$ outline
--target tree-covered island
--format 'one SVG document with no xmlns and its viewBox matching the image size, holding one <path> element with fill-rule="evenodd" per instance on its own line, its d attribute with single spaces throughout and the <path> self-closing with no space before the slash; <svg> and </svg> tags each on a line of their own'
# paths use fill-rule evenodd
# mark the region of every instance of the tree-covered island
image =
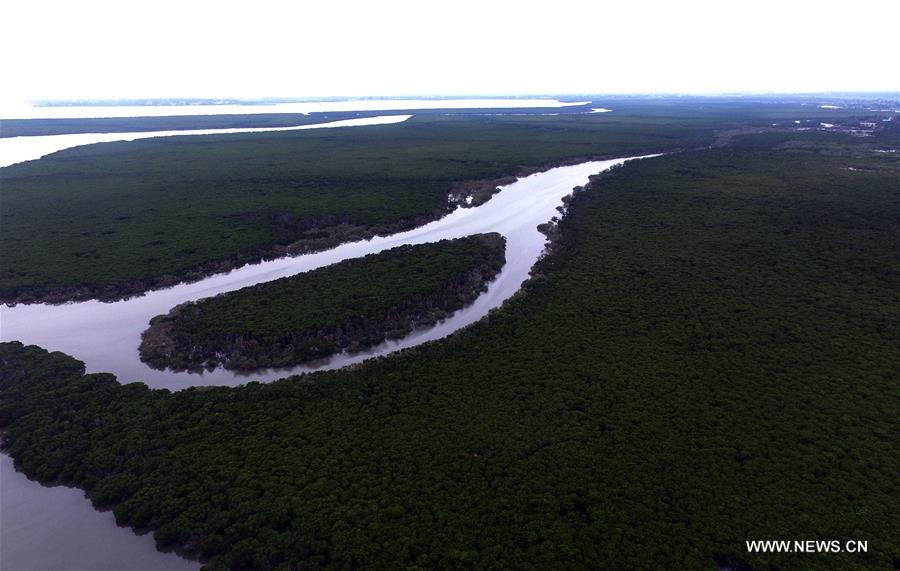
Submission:
<svg viewBox="0 0 900 571">
<path fill-rule="evenodd" d="M 285 367 L 325 357 L 344 350 L 353 352 L 391 338 L 403 337 L 415 327 L 432 324 L 475 300 L 505 264 L 505 240 L 500 234 L 492 233 L 412 246 L 402 246 L 383 252 L 345 261 L 326 267 L 178 306 L 167 314 L 155 317 L 143 335 L 140 350 L 142 360 L 156 367 L 182 370 L 223 365 L 226 369 L 251 370 L 268 367 Z"/>
</svg>

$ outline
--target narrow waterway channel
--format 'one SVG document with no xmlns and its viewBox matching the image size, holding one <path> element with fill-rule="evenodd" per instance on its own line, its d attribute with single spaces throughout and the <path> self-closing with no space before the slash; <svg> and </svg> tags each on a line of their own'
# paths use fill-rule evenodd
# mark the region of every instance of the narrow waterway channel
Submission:
<svg viewBox="0 0 900 571">
<path fill-rule="evenodd" d="M 588 177 L 629 160 L 624 158 L 559 167 L 528 176 L 502 188 L 489 202 L 474 208 L 459 208 L 446 217 L 410 231 L 348 244 L 327 251 L 250 265 L 191 284 L 184 284 L 115 303 L 92 301 L 59 305 L 35 304 L 2 308 L 1 340 L 16 340 L 67 353 L 85 362 L 88 372 L 113 372 L 122 383 L 141 381 L 152 387 L 176 390 L 199 385 L 236 385 L 253 380 L 270 381 L 292 374 L 338 368 L 446 336 L 484 317 L 520 289 L 546 245 L 546 238 L 536 227 L 558 215 L 563 197 L 588 181 Z M 419 330 L 400 340 L 385 342 L 362 353 L 336 355 L 324 362 L 282 370 L 263 370 L 244 375 L 221 369 L 200 373 L 191 373 L 153 370 L 139 360 L 137 349 L 141 333 L 153 316 L 167 312 L 175 305 L 260 283 L 406 244 L 419 244 L 483 232 L 499 232 L 507 238 L 507 263 L 487 291 L 472 304 L 432 327 Z M 192 569 L 200 565 L 175 555 L 156 552 L 151 534 L 136 536 L 131 530 L 116 526 L 112 513 L 95 511 L 81 490 L 62 487 L 45 487 L 16 472 L 9 457 L 0 456 L 0 569 Z"/>
</svg>

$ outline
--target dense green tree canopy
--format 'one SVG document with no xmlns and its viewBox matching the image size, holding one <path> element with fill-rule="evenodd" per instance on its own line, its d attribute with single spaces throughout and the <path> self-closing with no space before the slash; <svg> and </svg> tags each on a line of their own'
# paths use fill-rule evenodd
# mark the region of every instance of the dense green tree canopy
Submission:
<svg viewBox="0 0 900 571">
<path fill-rule="evenodd" d="M 736 139 L 731 146 L 638 161 L 596 181 L 573 199 L 553 254 L 542 261 L 526 292 L 491 317 L 448 339 L 359 367 L 243 387 L 153 391 L 140 384 L 119 385 L 109 375 L 84 375 L 77 360 L 14 343 L 0 345 L 0 422 L 8 451 L 27 473 L 47 481 L 71 481 L 83 487 L 124 524 L 153 528 L 159 545 L 186 545 L 215 568 L 511 568 L 702 569 L 749 564 L 758 569 L 891 568 L 900 559 L 898 419 L 900 415 L 900 330 L 897 158 L 855 138 L 796 133 Z M 748 554 L 745 539 L 867 539 L 865 554 Z"/>
</svg>

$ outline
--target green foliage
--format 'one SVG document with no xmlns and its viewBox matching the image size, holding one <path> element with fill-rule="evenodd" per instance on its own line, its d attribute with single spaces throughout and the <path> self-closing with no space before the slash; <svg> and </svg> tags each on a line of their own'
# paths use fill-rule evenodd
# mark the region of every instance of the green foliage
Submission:
<svg viewBox="0 0 900 571">
<path fill-rule="evenodd" d="M 748 563 L 757 569 L 891 568 L 900 557 L 898 419 L 900 415 L 900 320 L 897 161 L 886 155 L 847 156 L 831 153 L 834 140 L 809 134 L 799 149 L 789 134 L 740 139 L 731 147 L 682 153 L 629 164 L 574 197 L 553 255 L 544 259 L 526 293 L 490 317 L 451 338 L 359 367 L 236 388 L 149 391 L 142 385 L 117 386 L 106 376 L 86 375 L 76 361 L 11 342 L 0 346 L 0 418 L 8 451 L 28 474 L 72 481 L 112 503 L 120 523 L 154 528 L 160 545 L 189 544 L 215 568 L 499 568 L 712 569 L 717 562 Z M 868 539 L 866 554 L 748 555 L 745 539 Z"/>
<path fill-rule="evenodd" d="M 613 122 L 589 117 L 442 117 L 435 114 L 395 125 L 287 132 L 175 137 L 91 145 L 65 150 L 39 160 L 0 169 L 0 205 L 3 213 L 0 240 L 4 261 L 0 274 L 0 300 L 112 298 L 178 282 L 179 278 L 193 279 L 243 263 L 310 247 L 329 247 L 345 240 L 405 229 L 446 213 L 451 207 L 447 197 L 456 182 L 515 174 L 522 166 L 539 166 L 584 156 L 636 154 L 710 142 L 710 123 L 674 118 L 632 119 Z"/>
<path fill-rule="evenodd" d="M 458 239 L 398 248 L 345 261 L 310 272 L 280 279 L 179 306 L 167 315 L 155 317 L 141 344 L 142 359 L 156 366 L 181 369 L 224 364 L 226 368 L 251 370 L 274 366 L 287 366 L 327 356 L 345 349 L 354 350 L 379 343 L 387 337 L 403 337 L 416 325 L 430 324 L 476 299 L 505 263 L 505 239 L 498 234 L 483 234 Z"/>
</svg>

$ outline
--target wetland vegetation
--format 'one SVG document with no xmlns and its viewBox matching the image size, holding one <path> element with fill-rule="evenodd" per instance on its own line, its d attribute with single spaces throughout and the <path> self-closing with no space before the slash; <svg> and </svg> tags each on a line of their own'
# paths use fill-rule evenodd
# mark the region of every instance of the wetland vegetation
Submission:
<svg viewBox="0 0 900 571">
<path fill-rule="evenodd" d="M 736 136 L 720 147 L 688 151 L 628 164 L 574 196 L 555 234 L 553 253 L 540 261 L 524 293 L 487 318 L 450 338 L 356 367 L 241 387 L 151 391 L 139 383 L 121 385 L 109 374 L 86 374 L 76 359 L 14 342 L 0 345 L 0 421 L 5 449 L 32 478 L 77 484 L 125 525 L 152 530 L 160 547 L 178 546 L 202 558 L 210 568 L 288 569 L 301 567 L 672 568 L 788 569 L 889 568 L 900 560 L 898 423 L 900 398 L 896 364 L 900 361 L 900 196 L 897 154 L 874 151 L 899 145 L 895 130 L 864 138 L 813 131 Z M 443 133 L 439 153 L 409 144 L 402 158 L 381 147 L 385 172 L 422 165 L 413 175 L 436 181 L 495 176 L 511 167 L 616 148 L 624 154 L 711 141 L 711 131 L 672 127 L 670 140 L 653 120 L 623 143 L 622 131 L 553 119 L 414 121 L 404 126 L 367 130 L 361 140 L 418 140 Z M 744 540 L 771 538 L 866 539 L 870 550 L 860 554 L 747 554 Z M 91 165 L 92 149 L 84 149 L 14 173 L 51 177 L 69 161 Z M 230 147 L 178 142 L 197 157 L 228 157 Z M 258 145 L 288 164 L 266 137 L 241 138 L 240 147 Z M 341 134 L 314 134 L 317 145 L 344 145 Z M 492 153 L 462 143 L 479 129 Z M 526 132 L 512 147 L 489 135 L 497 128 L 507 137 Z M 344 161 L 349 181 L 368 163 Z M 121 145 L 122 167 L 139 158 Z M 425 211 L 442 202 L 436 198 L 415 203 Z M 164 152 L 153 143 L 145 143 L 152 157 Z M 162 163 L 139 172 L 163 174 Z M 232 210 L 254 211 L 239 200 Z M 123 263 L 121 277 L 138 270 Z M 375 217 L 396 215 L 375 207 Z"/>
</svg>

